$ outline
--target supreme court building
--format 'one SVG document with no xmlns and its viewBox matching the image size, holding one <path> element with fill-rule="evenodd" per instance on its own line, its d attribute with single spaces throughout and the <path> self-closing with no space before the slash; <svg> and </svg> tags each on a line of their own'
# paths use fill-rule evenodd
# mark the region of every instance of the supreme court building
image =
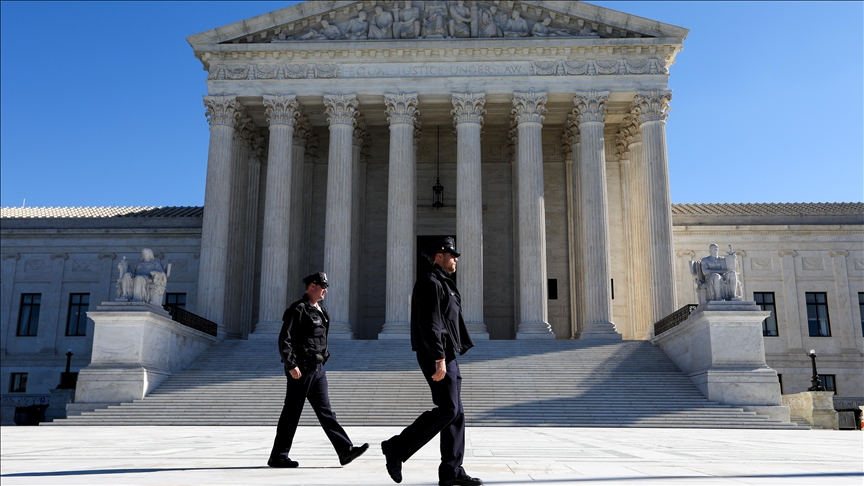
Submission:
<svg viewBox="0 0 864 486">
<path fill-rule="evenodd" d="M 204 208 L 102 209 L 75 223 L 73 207 L 56 212 L 3 209 L 3 394 L 9 389 L 9 358 L 21 357 L 20 367 L 59 367 L 46 354 L 63 355 L 70 335 L 62 336 L 70 292 L 89 291 L 91 305 L 112 299 L 117 259 L 151 246 L 164 263 L 175 262 L 166 295 L 183 295 L 186 308 L 218 324 L 221 339 L 245 339 L 278 331 L 284 309 L 302 294 L 302 276 L 323 269 L 331 283 L 326 305 L 331 317 L 330 339 L 408 339 L 412 285 L 423 266 L 418 250 L 432 237 L 454 235 L 461 255 L 457 276 L 465 319 L 474 339 L 649 339 L 654 323 L 697 298 L 687 262 L 707 254 L 709 244 L 732 245 L 741 259 L 746 300 L 770 299 L 777 316 L 765 339 L 767 360 L 796 392 L 806 388 L 809 361 L 803 353 L 818 341 L 844 395 L 864 398 L 860 376 L 864 345 L 861 307 L 864 303 L 864 224 L 861 204 L 759 205 L 671 205 L 665 128 L 672 95 L 669 74 L 689 30 L 576 1 L 377 1 L 309 1 L 187 38 L 208 76 L 204 108 L 210 129 Z M 29 343 L 16 332 L 23 296 L 38 291 L 51 298 L 50 342 Z M 828 335 L 808 334 L 809 298 L 821 294 L 836 330 Z M 75 352 L 90 353 L 85 340 Z"/>
</svg>

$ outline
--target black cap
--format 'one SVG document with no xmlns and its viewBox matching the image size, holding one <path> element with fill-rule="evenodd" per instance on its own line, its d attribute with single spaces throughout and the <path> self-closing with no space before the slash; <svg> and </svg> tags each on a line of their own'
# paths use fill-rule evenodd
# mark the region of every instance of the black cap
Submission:
<svg viewBox="0 0 864 486">
<path fill-rule="evenodd" d="M 314 283 L 326 289 L 329 285 L 325 272 L 317 272 L 308 276 L 303 279 L 303 284 L 307 285 Z"/>
<path fill-rule="evenodd" d="M 438 253 L 445 252 L 449 252 L 455 257 L 460 257 L 460 253 L 455 249 L 455 240 L 451 237 L 444 237 L 431 243 L 421 252 L 421 256 L 428 258 L 433 256 Z"/>
</svg>

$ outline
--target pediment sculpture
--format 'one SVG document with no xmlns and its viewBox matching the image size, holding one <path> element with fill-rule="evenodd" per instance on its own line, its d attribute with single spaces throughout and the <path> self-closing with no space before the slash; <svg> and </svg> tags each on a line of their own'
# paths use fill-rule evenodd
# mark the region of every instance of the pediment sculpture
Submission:
<svg viewBox="0 0 864 486">
<path fill-rule="evenodd" d="M 335 15 L 330 15 L 330 19 L 319 17 L 310 20 L 308 30 L 289 36 L 284 30 L 275 36 L 261 42 L 322 41 L 348 40 L 431 39 L 498 38 L 599 37 L 598 26 L 589 22 L 579 21 L 577 26 L 553 26 L 554 16 L 546 12 L 536 20 L 524 16 L 520 10 L 515 8 L 508 13 L 497 5 L 459 0 L 432 0 L 421 2 L 408 0 L 400 1 L 387 5 L 376 4 L 372 11 L 359 10 L 354 16 L 341 22 L 334 21 Z"/>
<path fill-rule="evenodd" d="M 131 266 L 124 256 L 118 264 L 119 275 L 116 284 L 117 295 L 116 302 L 143 302 L 158 306 L 162 306 L 162 301 L 171 269 L 171 263 L 165 269 L 155 257 L 151 249 L 145 248 L 141 252 L 141 261 Z"/>
<path fill-rule="evenodd" d="M 729 244 L 729 250 L 723 257 L 719 256 L 719 246 L 712 243 L 709 247 L 709 256 L 696 261 L 690 261 L 690 271 L 695 280 L 700 305 L 713 301 L 741 301 L 743 297 L 743 285 L 739 277 L 739 259 Z"/>
</svg>

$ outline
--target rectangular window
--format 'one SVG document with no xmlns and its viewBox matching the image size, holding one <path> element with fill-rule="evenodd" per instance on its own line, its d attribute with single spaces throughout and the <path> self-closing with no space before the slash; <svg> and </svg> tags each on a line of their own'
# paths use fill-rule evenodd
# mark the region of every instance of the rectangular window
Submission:
<svg viewBox="0 0 864 486">
<path fill-rule="evenodd" d="M 9 392 L 26 392 L 27 378 L 27 373 L 11 373 L 10 385 Z"/>
<path fill-rule="evenodd" d="M 762 326 L 763 336 L 778 336 L 778 330 L 776 318 L 776 310 L 774 296 L 774 292 L 754 292 L 754 300 L 759 307 L 764 311 L 769 311 L 772 313 L 763 321 Z"/>
<path fill-rule="evenodd" d="M 859 309 L 859 315 L 861 319 L 861 323 L 862 335 L 864 335 L 864 293 L 858 293 Z"/>
<path fill-rule="evenodd" d="M 22 294 L 18 321 L 17 336 L 35 336 L 37 335 L 41 301 L 41 294 Z"/>
<path fill-rule="evenodd" d="M 820 374 L 819 377 L 823 386 L 826 391 L 832 391 L 835 395 L 837 394 L 836 383 L 836 375 L 827 375 L 829 374 L 824 375 Z"/>
<path fill-rule="evenodd" d="M 823 292 L 806 292 L 806 302 L 808 319 L 809 335 L 812 337 L 827 337 L 831 336 L 827 302 L 827 294 Z"/>
<path fill-rule="evenodd" d="M 548 300 L 558 300 L 558 292 L 557 279 L 548 279 Z"/>
<path fill-rule="evenodd" d="M 70 295 L 68 312 L 67 317 L 67 321 L 66 336 L 86 336 L 86 328 L 87 318 L 86 313 L 89 308 L 89 294 L 83 293 L 72 293 Z"/>
<path fill-rule="evenodd" d="M 185 310 L 186 300 L 186 293 L 165 293 L 165 306 L 175 306 Z"/>
</svg>

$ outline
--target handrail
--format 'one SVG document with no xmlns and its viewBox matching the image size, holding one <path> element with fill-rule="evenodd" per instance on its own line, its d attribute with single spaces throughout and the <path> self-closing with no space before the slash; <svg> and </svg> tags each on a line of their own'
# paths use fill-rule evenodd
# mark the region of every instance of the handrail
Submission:
<svg viewBox="0 0 864 486">
<path fill-rule="evenodd" d="M 174 321 L 180 324 L 197 330 L 213 336 L 217 336 L 217 331 L 218 325 L 211 321 L 198 315 L 188 311 L 176 305 L 169 304 L 162 307 L 168 311 Z"/>
<path fill-rule="evenodd" d="M 686 304 L 686 305 L 675 311 L 654 324 L 654 333 L 655 337 L 673 328 L 687 320 L 692 312 L 699 305 L 695 304 Z"/>
</svg>

